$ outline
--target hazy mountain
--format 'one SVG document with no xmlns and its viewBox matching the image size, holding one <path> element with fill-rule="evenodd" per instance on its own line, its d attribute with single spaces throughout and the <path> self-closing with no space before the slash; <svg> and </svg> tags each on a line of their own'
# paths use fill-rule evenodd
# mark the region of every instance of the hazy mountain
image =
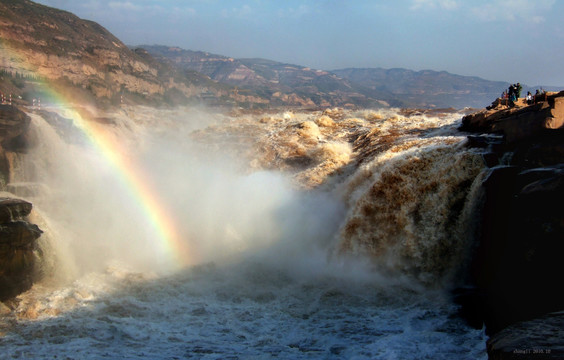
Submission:
<svg viewBox="0 0 564 360">
<path fill-rule="evenodd" d="M 475 77 L 457 75 L 442 71 L 423 70 L 418 72 L 406 69 L 354 68 L 329 71 L 316 70 L 301 66 L 262 59 L 239 59 L 198 51 L 192 51 L 173 47 L 142 45 L 152 55 L 164 61 L 168 61 L 184 69 L 189 69 L 206 75 L 216 81 L 238 86 L 240 91 L 258 94 L 270 99 L 271 104 L 279 105 L 278 99 L 282 96 L 293 96 L 302 100 L 294 105 L 327 106 L 335 105 L 380 106 L 385 103 L 395 106 L 424 107 L 483 107 L 490 104 L 510 84 L 499 81 L 491 81 Z"/>
<path fill-rule="evenodd" d="M 509 84 L 505 82 L 484 80 L 478 77 L 456 75 L 443 71 L 434 71 L 430 70 L 414 71 L 405 69 L 359 68 L 350 68 L 346 69 L 334 70 L 332 72 L 343 78 L 372 90 L 380 92 L 386 92 L 392 94 L 411 106 L 438 107 L 482 107 L 488 105 L 506 89 Z"/>
<path fill-rule="evenodd" d="M 176 66 L 182 69 L 195 71 L 209 76 L 212 80 L 235 86 L 239 95 L 254 95 L 268 100 L 271 106 L 289 105 L 310 107 L 337 106 L 381 106 L 387 102 L 400 107 L 402 104 L 385 92 L 369 91 L 334 74 L 326 71 L 310 69 L 306 67 L 263 59 L 239 59 L 198 51 L 187 50 L 176 47 L 170 47 L 154 45 L 142 45 L 151 55 L 160 60 Z"/>
</svg>

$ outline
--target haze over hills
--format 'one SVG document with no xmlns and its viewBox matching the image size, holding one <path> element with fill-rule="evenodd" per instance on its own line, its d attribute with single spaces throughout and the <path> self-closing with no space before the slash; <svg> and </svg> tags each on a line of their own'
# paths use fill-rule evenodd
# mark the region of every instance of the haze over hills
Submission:
<svg viewBox="0 0 564 360">
<path fill-rule="evenodd" d="M 327 71 L 262 59 L 239 59 L 203 52 L 158 45 L 129 47 L 97 23 L 79 18 L 73 14 L 26 0 L 6 0 L 0 3 L 0 70 L 3 76 L 0 82 L 0 92 L 22 96 L 26 101 L 36 96 L 48 97 L 44 81 L 61 92 L 70 93 L 76 98 L 92 98 L 101 104 L 117 104 L 121 101 L 152 104 L 182 104 L 196 102 L 222 106 L 252 108 L 287 107 L 316 108 L 336 106 L 349 107 L 456 107 L 485 107 L 507 87 L 509 83 L 428 70 L 416 72 L 404 69 L 347 69 Z"/>
<path fill-rule="evenodd" d="M 424 106 L 453 107 L 457 108 L 466 107 L 482 107 L 489 103 L 499 95 L 500 89 L 504 89 L 508 86 L 505 82 L 484 80 L 478 77 L 473 77 L 451 74 L 445 71 L 435 71 L 429 70 L 415 71 L 397 68 L 393 69 L 372 68 L 366 69 L 350 68 L 348 69 L 332 70 L 336 75 L 373 90 L 392 94 L 408 104 L 416 104 L 416 106 Z"/>
<path fill-rule="evenodd" d="M 169 61 L 185 69 L 193 70 L 209 76 L 213 80 L 239 86 L 247 91 L 256 91 L 272 100 L 283 94 L 293 93 L 302 98 L 311 99 L 315 105 L 344 104 L 349 103 L 362 106 L 381 106 L 386 103 L 392 106 L 425 107 L 482 107 L 489 104 L 509 85 L 505 82 L 485 80 L 477 77 L 462 76 L 438 71 L 426 70 L 417 72 L 405 69 L 392 69 L 388 70 L 379 68 L 365 69 L 356 68 L 327 71 L 311 69 L 306 67 L 262 59 L 237 59 L 205 52 L 185 50 L 180 48 L 154 45 L 141 45 L 152 55 L 165 61 Z"/>
<path fill-rule="evenodd" d="M 215 81 L 235 86 L 237 94 L 244 96 L 254 95 L 267 100 L 271 106 L 279 106 L 284 105 L 310 107 L 343 106 L 380 106 L 391 103 L 397 106 L 402 104 L 387 92 L 369 91 L 347 80 L 327 71 L 311 69 L 306 67 L 263 59 L 237 59 L 205 52 L 186 50 L 175 47 L 141 45 L 156 58 L 185 70 L 196 71 L 209 77 Z"/>
</svg>

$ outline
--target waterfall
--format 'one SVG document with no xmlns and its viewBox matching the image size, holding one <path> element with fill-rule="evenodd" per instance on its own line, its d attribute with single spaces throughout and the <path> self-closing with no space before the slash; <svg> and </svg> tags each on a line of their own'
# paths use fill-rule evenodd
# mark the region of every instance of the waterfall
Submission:
<svg viewBox="0 0 564 360">
<path fill-rule="evenodd" d="M 452 274 L 466 258 L 473 240 L 472 233 L 474 228 L 473 217 L 475 213 L 484 165 L 480 154 L 466 148 L 464 142 L 451 138 L 438 139 L 430 138 L 395 146 L 362 165 L 345 185 L 344 190 L 350 209 L 341 232 L 342 239 L 341 248 L 342 252 L 366 253 L 375 259 L 376 264 L 383 270 L 404 272 L 415 275 L 422 281 L 432 281 Z"/>
<path fill-rule="evenodd" d="M 183 228 L 182 233 L 191 237 L 203 261 L 211 261 L 273 245 L 292 254 L 300 250 L 287 250 L 290 245 L 311 248 L 312 244 L 324 253 L 368 257 L 379 271 L 410 275 L 428 284 L 452 278 L 464 265 L 473 242 L 474 213 L 479 203 L 479 192 L 484 165 L 480 152 L 466 147 L 465 137 L 456 131 L 457 114 L 405 116 L 393 111 L 363 112 L 331 120 L 327 115 L 311 120 L 300 114 L 280 120 L 229 119 L 211 128 L 225 145 L 210 152 L 209 145 L 190 145 L 186 141 L 197 126 L 190 120 L 155 120 L 161 113 L 147 109 L 130 109 L 114 115 L 112 135 L 126 142 L 131 159 L 142 163 L 176 218 Z M 59 223 L 59 231 L 68 241 L 66 247 L 74 248 L 75 262 L 85 269 L 103 268 L 104 259 L 129 257 L 128 262 L 163 261 L 150 258 L 156 249 L 129 199 L 123 194 L 125 190 L 106 163 L 64 116 L 47 113 L 42 116 L 31 114 L 33 129 L 42 140 L 26 159 L 19 184 L 42 194 L 33 200 L 37 207 Z M 265 165 L 269 172 L 263 172 L 258 164 L 266 164 L 266 158 L 278 158 L 280 169 L 287 170 L 289 163 L 296 167 L 294 179 L 326 184 L 318 190 L 293 190 L 291 183 L 272 171 L 272 163 Z M 241 150 L 240 138 L 251 130 L 261 151 Z M 241 166 L 233 166 L 233 160 L 255 166 L 255 174 L 239 173 Z M 336 166 L 343 168 L 332 183 L 325 168 L 335 172 Z M 299 162 L 285 160 L 297 152 L 304 159 Z M 128 256 L 132 245 L 140 255 Z M 343 141 L 343 134 L 347 135 L 349 143 Z"/>
<path fill-rule="evenodd" d="M 201 123 L 193 113 L 142 108 L 125 108 L 110 115 L 104 129 L 110 138 L 120 140 L 125 158 L 143 168 L 144 179 L 167 210 L 179 238 L 198 255 L 194 263 L 180 268 L 171 266 L 170 248 L 154 231 L 126 181 L 59 109 L 49 109 L 49 113 L 32 114 L 32 127 L 42 141 L 22 159 L 26 168 L 14 182 L 36 189 L 27 193 L 35 208 L 32 219 L 44 232 L 40 246 L 44 255 L 44 269 L 52 275 L 20 296 L 0 318 L 0 343 L 7 357 L 107 357 L 125 358 L 224 357 L 232 354 L 247 358 L 394 358 L 485 359 L 484 332 L 469 328 L 456 314 L 457 309 L 442 286 L 463 266 L 471 246 L 473 212 L 480 202 L 479 185 L 483 167 L 480 154 L 466 147 L 464 136 L 456 132 L 458 114 L 405 116 L 395 110 L 274 115 L 269 118 L 249 116 L 221 117 Z"/>
</svg>

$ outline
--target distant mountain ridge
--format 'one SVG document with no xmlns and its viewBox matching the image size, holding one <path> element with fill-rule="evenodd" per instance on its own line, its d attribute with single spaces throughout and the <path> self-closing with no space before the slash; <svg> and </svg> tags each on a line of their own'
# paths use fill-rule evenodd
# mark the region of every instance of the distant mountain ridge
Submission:
<svg viewBox="0 0 564 360">
<path fill-rule="evenodd" d="M 307 67 L 262 59 L 239 59 L 198 51 L 187 50 L 176 47 L 171 47 L 156 45 L 141 45 L 140 47 L 147 50 L 155 58 L 185 70 L 190 70 L 198 72 L 210 77 L 214 81 L 236 86 L 238 95 L 246 94 L 268 99 L 270 105 L 275 106 L 286 105 L 308 107 L 345 106 L 379 106 L 391 102 L 395 105 L 401 104 L 387 93 L 375 91 L 366 92 L 363 88 L 353 84 L 348 80 L 326 71 L 311 69 Z"/>
<path fill-rule="evenodd" d="M 373 68 L 350 68 L 346 69 L 333 70 L 332 72 L 341 77 L 371 89 L 390 93 L 407 103 L 428 107 L 482 107 L 500 95 L 503 90 L 509 85 L 505 82 L 484 80 L 478 77 L 464 76 L 449 73 L 445 71 L 438 71 L 428 70 L 416 71 L 398 68 L 391 69 Z"/>
<path fill-rule="evenodd" d="M 426 70 L 416 71 L 406 69 L 358 68 L 339 69 L 328 71 L 311 69 L 307 67 L 262 59 L 238 59 L 206 52 L 186 50 L 180 48 L 155 45 L 140 45 L 154 56 L 165 61 L 170 61 L 183 68 L 193 70 L 209 76 L 212 80 L 238 86 L 248 91 L 253 91 L 272 99 L 272 95 L 293 93 L 304 98 L 312 99 L 309 105 L 351 104 L 369 106 L 380 106 L 384 104 L 402 107 L 483 107 L 491 103 L 510 84 L 502 81 L 491 81 L 472 76 L 463 76 L 441 71 Z"/>
</svg>

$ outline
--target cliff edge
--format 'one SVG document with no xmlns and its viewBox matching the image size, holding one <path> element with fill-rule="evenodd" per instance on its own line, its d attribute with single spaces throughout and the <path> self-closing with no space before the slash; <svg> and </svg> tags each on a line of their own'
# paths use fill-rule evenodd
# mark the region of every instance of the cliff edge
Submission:
<svg viewBox="0 0 564 360">
<path fill-rule="evenodd" d="M 490 168 L 489 173 L 483 184 L 485 197 L 481 218 L 480 235 L 471 270 L 472 281 L 478 292 L 474 317 L 482 317 L 489 335 L 488 350 L 490 358 L 501 359 L 526 358 L 534 352 L 540 358 L 564 358 L 562 342 L 563 316 L 556 313 L 564 309 L 564 295 L 559 284 L 559 276 L 564 273 L 562 258 L 564 251 L 564 127 L 564 91 L 544 95 L 531 104 L 527 104 L 521 99 L 510 107 L 499 99 L 484 111 L 464 116 L 460 130 L 478 133 L 469 137 L 470 145 L 485 148 L 484 160 Z M 547 337 L 538 334 L 547 334 L 559 326 L 560 330 L 559 344 L 547 344 Z"/>
</svg>

